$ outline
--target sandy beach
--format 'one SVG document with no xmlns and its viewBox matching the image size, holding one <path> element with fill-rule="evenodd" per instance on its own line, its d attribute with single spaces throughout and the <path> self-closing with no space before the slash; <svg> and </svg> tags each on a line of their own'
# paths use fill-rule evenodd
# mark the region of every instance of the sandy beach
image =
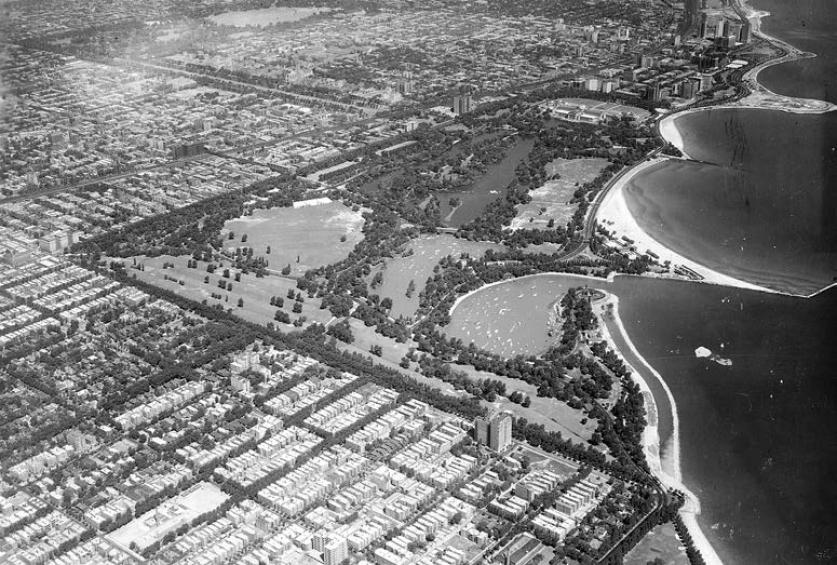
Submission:
<svg viewBox="0 0 837 565">
<path fill-rule="evenodd" d="M 679 130 L 675 123 L 679 117 L 688 113 L 688 111 L 667 115 L 660 121 L 658 126 L 661 136 L 675 147 L 682 153 L 684 158 L 688 159 L 690 158 L 685 150 L 685 145 Z"/>
<path fill-rule="evenodd" d="M 625 200 L 624 189 L 633 178 L 645 170 L 667 159 L 658 158 L 641 163 L 617 181 L 606 194 L 598 211 L 597 219 L 602 226 L 613 232 L 618 237 L 626 236 L 634 241 L 638 253 L 644 253 L 647 249 L 659 256 L 661 262 L 670 261 L 672 265 L 681 265 L 699 274 L 706 283 L 723 285 L 745 289 L 767 292 L 777 292 L 777 291 L 750 283 L 713 270 L 670 249 L 656 240 L 643 230 L 631 213 Z"/>
<path fill-rule="evenodd" d="M 629 368 L 633 378 L 639 386 L 646 404 L 647 423 L 643 432 L 643 449 L 652 474 L 659 479 L 665 487 L 678 490 L 684 493 L 686 499 L 680 514 L 693 539 L 695 546 L 700 552 L 706 563 L 710 565 L 722 565 L 722 561 L 699 526 L 697 518 L 701 511 L 699 498 L 683 484 L 681 466 L 678 412 L 673 394 L 663 378 L 641 355 L 630 340 L 619 315 L 619 301 L 617 296 L 607 293 L 606 302 L 600 309 L 596 310 L 604 338 L 612 350 L 618 353 Z M 604 317 L 607 303 L 612 304 L 613 324 L 633 355 L 642 362 L 644 371 L 658 380 L 664 390 L 670 407 L 673 427 L 671 440 L 664 461 L 661 455 L 662 449 L 658 428 L 659 414 L 659 405 L 643 375 L 625 359 L 610 333 L 607 322 Z"/>
</svg>

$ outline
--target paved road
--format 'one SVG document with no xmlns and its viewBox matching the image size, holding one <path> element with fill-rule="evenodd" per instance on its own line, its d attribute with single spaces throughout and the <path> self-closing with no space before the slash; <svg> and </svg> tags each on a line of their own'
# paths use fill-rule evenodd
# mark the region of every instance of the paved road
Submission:
<svg viewBox="0 0 837 565">
<path fill-rule="evenodd" d="M 629 167 L 625 167 L 612 177 L 602 190 L 597 194 L 586 216 L 582 241 L 576 248 L 565 251 L 564 255 L 560 258 L 563 260 L 571 260 L 589 248 L 589 244 L 595 234 L 596 219 L 599 209 L 607 194 L 618 182 L 637 165 Z M 658 156 L 661 152 L 663 148 L 659 148 L 650 152 L 645 159 L 652 159 Z"/>
</svg>

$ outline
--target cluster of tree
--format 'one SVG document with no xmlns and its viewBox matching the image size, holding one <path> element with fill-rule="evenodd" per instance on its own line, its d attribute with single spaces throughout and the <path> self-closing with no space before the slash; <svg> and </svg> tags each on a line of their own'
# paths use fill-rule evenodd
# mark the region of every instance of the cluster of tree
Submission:
<svg viewBox="0 0 837 565">
<path fill-rule="evenodd" d="M 237 248 L 232 257 L 233 263 L 233 267 L 239 270 L 241 273 L 236 275 L 236 280 L 240 280 L 240 274 L 247 274 L 252 271 L 259 278 L 266 276 L 269 263 L 265 257 L 261 256 L 253 256 L 254 251 L 251 246 L 246 248 Z"/>
<path fill-rule="evenodd" d="M 484 414 L 484 410 L 476 398 L 465 398 L 450 396 L 430 386 L 407 377 L 402 373 L 379 364 L 369 357 L 356 352 L 347 353 L 328 346 L 321 336 L 313 336 L 298 332 L 284 333 L 246 321 L 225 310 L 219 310 L 181 296 L 175 293 L 127 276 L 124 272 L 113 272 L 113 276 L 119 281 L 139 288 L 152 296 L 166 300 L 184 309 L 212 321 L 206 341 L 206 348 L 180 361 L 193 367 L 209 363 L 233 351 L 241 350 L 257 339 L 261 339 L 265 344 L 296 351 L 311 357 L 336 370 L 363 376 L 381 385 L 403 394 L 405 399 L 416 398 L 446 411 L 471 419 Z M 219 331 L 213 327 L 218 326 L 229 332 L 217 341 L 213 334 Z"/>
<path fill-rule="evenodd" d="M 226 221 L 245 213 L 245 203 L 255 195 L 263 197 L 257 201 L 260 207 L 290 206 L 294 201 L 302 198 L 311 186 L 288 175 L 280 175 L 255 182 L 241 192 L 229 192 L 197 202 L 161 215 L 149 217 L 129 225 L 115 232 L 109 232 L 76 244 L 72 248 L 73 252 L 87 254 L 97 258 L 101 254 L 117 257 L 126 257 L 138 255 L 157 256 L 164 254 L 175 255 L 188 254 L 203 258 L 222 248 L 220 233 Z"/>
<path fill-rule="evenodd" d="M 414 233 L 400 228 L 401 220 L 389 210 L 380 206 L 375 206 L 371 212 L 364 214 L 365 221 L 363 229 L 364 239 L 356 245 L 347 258 L 337 263 L 309 271 L 297 282 L 297 286 L 311 295 L 328 296 L 350 296 L 356 298 L 364 298 L 368 295 L 366 278 L 371 272 L 372 266 L 386 257 L 392 257 Z"/>
<path fill-rule="evenodd" d="M 570 288 L 561 301 L 560 305 L 562 310 L 561 315 L 563 321 L 560 342 L 557 351 L 561 354 L 569 354 L 577 344 L 581 333 L 594 329 L 597 324 L 597 319 L 593 313 L 589 291 L 579 288 Z"/>
<path fill-rule="evenodd" d="M 672 519 L 676 533 L 685 547 L 686 554 L 691 565 L 704 565 L 705 561 L 701 553 L 697 548 L 695 543 L 682 518 L 679 514 L 675 513 Z"/>
<path fill-rule="evenodd" d="M 535 135 L 535 144 L 527 159 L 517 165 L 514 179 L 506 189 L 504 196 L 490 204 L 479 218 L 461 228 L 458 234 L 469 239 L 503 242 L 516 247 L 544 243 L 565 243 L 582 229 L 590 201 L 613 175 L 624 166 L 636 163 L 658 145 L 657 138 L 644 126 L 638 127 L 628 117 L 600 124 L 563 124 L 559 127 L 553 125 L 547 113 L 540 113 L 528 107 L 513 107 L 510 115 L 502 118 L 503 122 L 516 124 L 521 133 Z M 517 214 L 516 207 L 530 201 L 529 191 L 542 186 L 547 179 L 546 166 L 557 158 L 572 159 L 582 157 L 602 157 L 612 162 L 593 180 L 576 189 L 573 200 L 578 203 L 578 208 L 567 226 L 552 230 L 519 230 L 511 231 L 504 229 Z"/>
<path fill-rule="evenodd" d="M 508 397 L 511 402 L 522 405 L 524 407 L 529 407 L 531 404 L 531 400 L 529 396 L 519 391 L 513 391 Z"/>
<path fill-rule="evenodd" d="M 327 294 L 322 298 L 320 308 L 329 310 L 334 317 L 344 317 L 349 316 L 354 305 L 354 302 L 351 296 L 345 295 Z"/>
<path fill-rule="evenodd" d="M 423 355 L 418 358 L 418 365 L 423 375 L 439 379 L 452 385 L 459 390 L 464 390 L 473 396 L 492 402 L 499 396 L 505 395 L 506 387 L 504 383 L 496 379 L 481 379 L 471 378 L 463 371 L 454 369 L 448 364 L 430 355 Z"/>
<path fill-rule="evenodd" d="M 367 327 L 375 327 L 376 332 L 386 337 L 394 339 L 400 343 L 404 343 L 410 338 L 411 332 L 408 326 L 408 320 L 400 316 L 396 319 L 392 319 L 388 312 L 392 306 L 392 300 L 389 298 L 379 299 L 379 295 L 368 295 L 367 300 L 361 300 L 357 307 L 352 314 L 353 317 L 363 321 Z"/>
<path fill-rule="evenodd" d="M 350 344 L 355 340 L 348 319 L 345 318 L 330 325 L 327 330 L 326 333 L 345 343 Z"/>
</svg>

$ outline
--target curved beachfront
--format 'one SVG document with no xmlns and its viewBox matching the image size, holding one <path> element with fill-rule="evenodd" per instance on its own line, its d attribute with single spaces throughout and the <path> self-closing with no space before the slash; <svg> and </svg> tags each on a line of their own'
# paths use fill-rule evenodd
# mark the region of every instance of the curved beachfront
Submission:
<svg viewBox="0 0 837 565">
<path fill-rule="evenodd" d="M 619 298 L 607 292 L 607 302 L 612 305 L 610 321 L 606 315 L 599 316 L 603 334 L 610 348 L 617 352 L 631 371 L 631 376 L 638 384 L 646 402 L 647 423 L 643 432 L 643 449 L 651 472 L 667 488 L 678 490 L 685 494 L 685 503 L 679 512 L 682 518 L 705 562 L 710 565 L 721 565 L 722 561 L 699 525 L 697 518 L 701 511 L 700 499 L 683 483 L 679 434 L 680 430 L 678 413 L 673 393 L 664 379 L 645 359 L 636 348 L 628 335 L 619 314 Z M 671 438 L 666 446 L 667 452 L 663 458 L 663 448 L 659 432 L 660 405 L 668 405 L 672 426 Z M 647 375 L 652 375 L 665 392 L 665 402 L 658 401 L 654 396 Z M 611 330 L 622 340 L 632 356 L 639 363 L 632 363 L 626 357 L 624 347 L 620 347 L 612 335 Z"/>
<path fill-rule="evenodd" d="M 700 528 L 697 519 L 701 510 L 700 499 L 683 483 L 680 444 L 680 431 L 678 414 L 675 399 L 670 388 L 661 375 L 644 358 L 631 341 L 619 315 L 619 299 L 612 291 L 611 285 L 617 277 L 633 278 L 634 276 L 611 273 L 607 279 L 583 275 L 564 273 L 540 273 L 491 283 L 460 296 L 450 308 L 451 318 L 464 303 L 476 299 L 479 294 L 504 285 L 520 285 L 523 281 L 542 280 L 548 284 L 569 282 L 573 285 L 587 286 L 604 292 L 605 298 L 598 301 L 595 311 L 599 319 L 602 336 L 631 370 L 632 377 L 639 386 L 646 404 L 647 424 L 643 434 L 643 449 L 652 474 L 665 486 L 684 493 L 686 502 L 680 513 L 694 541 L 707 563 L 718 565 L 722 563 L 705 534 Z M 551 301 L 555 299 L 554 293 L 546 292 L 543 300 Z M 665 426 L 668 437 L 662 438 L 661 422 L 666 422 Z"/>
<path fill-rule="evenodd" d="M 680 513 L 694 541 L 707 563 L 723 563 L 698 524 L 697 518 L 700 513 L 700 501 L 683 483 L 681 467 L 678 412 L 673 394 L 664 379 L 639 353 L 631 341 L 619 317 L 618 297 L 610 295 L 609 299 L 613 305 L 611 321 L 601 315 L 602 324 L 609 345 L 619 352 L 639 383 L 644 396 L 650 405 L 648 414 L 656 414 L 663 402 L 654 398 L 646 378 L 654 377 L 665 392 L 666 402 L 670 407 L 672 423 L 672 437 L 667 449 L 665 461 L 661 458 L 661 449 L 657 423 L 659 419 L 650 417 L 643 438 L 646 457 L 653 473 L 668 487 L 683 491 L 688 501 Z M 818 114 L 836 110 L 837 106 L 825 101 L 789 97 L 776 94 L 757 82 L 758 72 L 770 66 L 814 55 L 800 52 L 785 42 L 761 32 L 760 19 L 770 14 L 756 11 L 742 2 L 738 4 L 754 22 L 754 33 L 782 47 L 787 52 L 784 56 L 764 62 L 747 72 L 744 78 L 751 92 L 739 101 L 713 106 L 689 109 L 663 117 L 658 124 L 660 134 L 666 141 L 679 149 L 685 159 L 690 159 L 677 121 L 686 115 L 718 108 L 745 108 L 774 110 L 802 114 Z M 699 274 L 704 282 L 767 292 L 777 291 L 731 277 L 685 257 L 656 240 L 643 229 L 628 208 L 624 191 L 629 182 L 639 174 L 668 159 L 654 159 L 640 164 L 616 181 L 605 196 L 595 219 L 619 236 L 626 236 L 634 240 L 638 251 L 648 250 L 657 254 L 661 260 L 684 266 Z M 804 297 L 810 298 L 833 286 L 833 284 Z M 611 332 L 621 338 L 622 348 Z M 628 355 L 637 363 L 628 362 Z"/>
</svg>

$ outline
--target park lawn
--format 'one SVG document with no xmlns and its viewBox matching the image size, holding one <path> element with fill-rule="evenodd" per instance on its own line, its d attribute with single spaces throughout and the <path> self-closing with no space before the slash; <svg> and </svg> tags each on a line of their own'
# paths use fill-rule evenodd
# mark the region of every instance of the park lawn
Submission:
<svg viewBox="0 0 837 565">
<path fill-rule="evenodd" d="M 365 221 L 360 210 L 356 212 L 339 202 L 294 208 L 290 207 L 278 207 L 267 210 L 257 209 L 249 216 L 243 216 L 226 222 L 221 234 L 226 250 L 238 247 L 252 247 L 254 257 L 263 256 L 269 263 L 271 270 L 279 270 L 290 264 L 292 276 L 300 276 L 310 269 L 336 263 L 346 258 L 352 250 L 363 238 L 362 229 Z M 246 233 L 247 241 L 242 243 L 242 238 Z M 228 239 L 230 232 L 234 235 L 233 239 Z M 268 245 L 272 252 L 266 253 Z M 340 241 L 344 235 L 346 241 Z"/>
<path fill-rule="evenodd" d="M 292 314 L 293 300 L 287 298 L 288 289 L 298 290 L 294 279 L 271 275 L 260 278 L 256 277 L 254 273 L 242 274 L 239 283 L 234 280 L 235 269 L 230 269 L 230 279 L 224 279 L 222 275 L 224 268 L 229 268 L 230 264 L 225 261 L 211 274 L 206 271 L 207 263 L 199 260 L 197 269 L 190 269 L 186 265 L 191 256 L 182 256 L 176 257 L 164 255 L 158 257 L 136 256 L 137 263 L 144 266 L 144 270 L 133 270 L 131 258 L 124 261 L 127 272 L 141 280 L 199 302 L 205 300 L 208 305 L 220 304 L 245 320 L 264 325 L 271 321 L 280 329 L 287 331 L 294 328 L 292 326 L 274 322 L 274 315 L 277 308 L 270 305 L 270 297 L 276 296 L 284 299 L 284 309 L 293 320 L 301 316 L 306 316 L 308 323 L 314 322 L 327 323 L 332 317 L 329 311 L 320 309 L 320 299 L 309 299 L 303 292 L 302 314 Z M 233 283 L 232 291 L 223 290 L 217 286 L 220 279 Z M 174 263 L 174 268 L 161 269 L 165 262 Z M 222 295 L 221 299 L 211 298 L 213 293 Z M 239 298 L 243 299 L 243 307 L 237 307 Z M 176 281 L 166 280 L 165 275 L 176 279 Z M 209 276 L 209 283 L 204 283 L 205 276 Z"/>
<path fill-rule="evenodd" d="M 511 229 L 549 229 L 548 224 L 550 220 L 554 220 L 553 227 L 565 226 L 575 213 L 579 204 L 570 202 L 576 189 L 586 183 L 596 178 L 609 163 L 606 159 L 598 158 L 568 160 L 558 158 L 545 166 L 547 176 L 551 178 L 542 186 L 530 192 L 531 202 L 516 206 L 517 214 L 511 223 Z"/>
<path fill-rule="evenodd" d="M 645 565 L 659 558 L 661 562 L 667 565 L 688 565 L 689 561 L 683 545 L 677 536 L 672 523 L 655 526 L 624 558 L 624 565 Z"/>
<path fill-rule="evenodd" d="M 453 369 L 465 372 L 472 379 L 489 379 L 502 381 L 507 386 L 507 394 L 518 391 L 529 396 L 532 404 L 527 408 L 512 402 L 505 397 L 497 397 L 496 403 L 501 409 L 511 411 L 515 416 L 525 418 L 530 422 L 541 424 L 549 431 L 560 431 L 563 437 L 577 443 L 584 443 L 590 439 L 598 424 L 597 420 L 589 419 L 582 425 L 581 420 L 585 418 L 583 412 L 553 398 L 537 397 L 537 388 L 521 380 L 477 370 L 469 365 L 450 364 Z M 355 340 L 352 345 L 356 350 L 367 353 L 373 344 L 381 345 L 382 351 L 381 360 L 394 369 L 411 347 L 415 348 L 416 344 L 411 340 L 401 343 L 376 333 L 373 327 L 366 327 L 362 321 L 351 318 L 350 324 Z M 453 391 L 451 385 L 435 378 L 430 379 L 416 372 L 418 367 L 417 363 L 411 363 L 411 376 L 434 387 L 449 393 Z"/>
<path fill-rule="evenodd" d="M 387 259 L 383 268 L 383 280 L 381 285 L 374 289 L 370 289 L 370 293 L 377 294 L 382 298 L 389 297 L 394 302 L 390 313 L 394 319 L 400 316 L 412 317 L 418 308 L 420 293 L 423 289 L 428 278 L 433 275 L 433 269 L 445 256 L 452 255 L 457 257 L 464 252 L 476 256 L 481 256 L 489 249 L 501 249 L 502 247 L 496 244 L 483 242 L 475 242 L 456 238 L 450 235 L 426 235 L 411 241 L 407 246 L 407 250 L 412 250 L 412 255 Z M 416 287 L 410 298 L 405 295 L 411 279 Z"/>
<path fill-rule="evenodd" d="M 411 347 L 416 347 L 416 344 L 411 339 L 403 343 L 398 343 L 395 339 L 386 337 L 376 332 L 374 327 L 367 327 L 364 322 L 356 318 L 349 318 L 350 326 L 355 339 L 352 345 L 367 352 L 373 344 L 381 345 L 382 353 L 381 357 L 393 363 L 398 364 Z"/>
<path fill-rule="evenodd" d="M 346 344 L 337 340 L 336 344 L 339 349 L 351 353 L 359 353 L 370 357 L 370 348 L 372 344 L 380 345 L 382 349 L 381 357 L 371 356 L 376 363 L 397 371 L 422 383 L 448 394 L 456 396 L 468 396 L 466 392 L 457 390 L 451 385 L 439 379 L 425 376 L 418 371 L 417 363 L 411 363 L 409 369 L 405 369 L 399 365 L 400 360 L 410 347 L 414 347 L 415 343 L 410 340 L 404 344 L 400 344 L 393 339 L 377 334 L 372 327 L 367 328 L 363 322 L 354 318 L 350 318 L 350 326 L 355 339 L 352 344 Z"/>
<path fill-rule="evenodd" d="M 538 397 L 536 387 L 521 380 L 475 369 L 471 366 L 453 364 L 452 368 L 464 371 L 470 378 L 499 380 L 505 384 L 507 396 L 516 391 L 526 394 L 531 400 L 530 406 L 526 407 L 513 403 L 506 397 L 497 396 L 497 403 L 501 409 L 511 411 L 515 416 L 526 418 L 530 423 L 542 424 L 547 430 L 560 432 L 564 438 L 579 444 L 588 442 L 598 426 L 598 420 L 588 418 L 584 425 L 580 422 L 587 417 L 581 409 L 574 409 L 567 404 L 554 398 Z"/>
</svg>

